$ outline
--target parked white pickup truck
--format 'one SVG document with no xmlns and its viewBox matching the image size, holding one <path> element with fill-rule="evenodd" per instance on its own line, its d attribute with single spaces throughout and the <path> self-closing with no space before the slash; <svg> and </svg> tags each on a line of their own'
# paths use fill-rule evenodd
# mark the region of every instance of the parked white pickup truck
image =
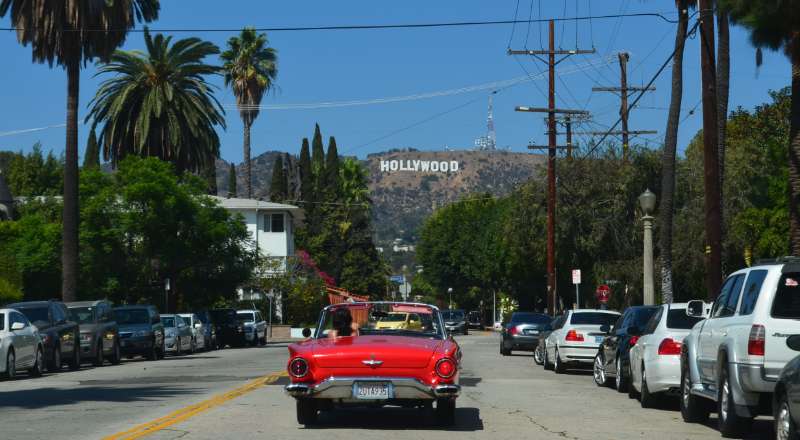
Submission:
<svg viewBox="0 0 800 440">
<path fill-rule="evenodd" d="M 773 391 L 779 374 L 784 365 L 798 354 L 785 345 L 787 337 L 800 332 L 800 259 L 788 257 L 758 264 L 733 273 L 725 281 L 707 319 L 696 324 L 684 341 L 681 354 L 681 412 L 685 422 L 701 422 L 707 419 L 710 411 L 717 411 L 720 431 L 725 436 L 735 436 L 748 429 L 753 418 L 760 414 L 768 414 Z M 704 316 L 702 301 L 691 301 L 686 312 L 691 316 Z"/>
</svg>

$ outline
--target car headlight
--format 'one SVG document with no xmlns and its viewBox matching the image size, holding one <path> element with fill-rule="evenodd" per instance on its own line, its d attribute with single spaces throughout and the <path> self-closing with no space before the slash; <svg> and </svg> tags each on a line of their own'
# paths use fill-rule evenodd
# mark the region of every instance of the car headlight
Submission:
<svg viewBox="0 0 800 440">
<path fill-rule="evenodd" d="M 133 333 L 133 337 L 144 337 L 151 336 L 151 332 L 146 330 L 141 330 Z"/>
</svg>

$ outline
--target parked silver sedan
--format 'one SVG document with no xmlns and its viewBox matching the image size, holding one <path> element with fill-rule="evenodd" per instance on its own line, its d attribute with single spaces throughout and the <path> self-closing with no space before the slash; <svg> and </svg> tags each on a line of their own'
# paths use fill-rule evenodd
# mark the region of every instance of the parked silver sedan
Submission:
<svg viewBox="0 0 800 440">
<path fill-rule="evenodd" d="M 206 331 L 203 323 L 195 313 L 183 313 L 178 315 L 183 319 L 185 324 L 189 326 L 192 331 L 192 339 L 193 347 L 192 351 L 199 350 L 206 350 L 210 347 L 206 347 L 205 336 Z"/>
<path fill-rule="evenodd" d="M 194 352 L 192 330 L 180 316 L 172 314 L 160 314 L 161 321 L 164 327 L 165 335 L 165 351 L 176 355 L 180 355 L 187 352 Z"/>
<path fill-rule="evenodd" d="M 10 379 L 14 379 L 18 371 L 27 369 L 32 376 L 40 376 L 44 368 L 44 358 L 42 341 L 37 329 L 23 314 L 13 309 L 0 309 L 0 361 L 0 376 Z"/>
</svg>

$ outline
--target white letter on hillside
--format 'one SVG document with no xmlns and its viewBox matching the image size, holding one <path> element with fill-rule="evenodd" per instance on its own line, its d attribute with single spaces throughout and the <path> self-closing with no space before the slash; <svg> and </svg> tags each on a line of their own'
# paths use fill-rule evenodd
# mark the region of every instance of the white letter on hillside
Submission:
<svg viewBox="0 0 800 440">
<path fill-rule="evenodd" d="M 384 160 L 381 160 L 380 163 L 380 171 L 383 172 L 388 172 L 389 170 L 389 162 Z"/>
<path fill-rule="evenodd" d="M 430 164 L 430 170 L 433 172 L 438 172 L 439 170 L 439 162 L 437 161 L 432 161 Z"/>
<path fill-rule="evenodd" d="M 421 169 L 424 173 L 425 172 L 429 171 L 429 167 L 430 163 L 429 161 L 421 161 Z"/>
<path fill-rule="evenodd" d="M 390 170 L 393 171 L 397 171 L 398 169 L 398 162 L 397 160 L 394 160 L 390 161 Z"/>
<path fill-rule="evenodd" d="M 459 165 L 458 161 L 451 161 L 450 164 L 450 171 L 453 172 L 457 172 L 459 169 Z"/>
</svg>

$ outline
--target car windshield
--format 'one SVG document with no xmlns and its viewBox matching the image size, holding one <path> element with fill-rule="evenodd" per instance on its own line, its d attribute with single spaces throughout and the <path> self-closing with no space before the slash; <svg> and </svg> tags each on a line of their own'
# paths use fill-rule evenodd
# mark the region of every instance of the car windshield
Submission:
<svg viewBox="0 0 800 440">
<path fill-rule="evenodd" d="M 571 314 L 570 324 L 575 325 L 613 325 L 616 320 L 618 319 L 619 315 L 610 313 L 592 312 L 579 312 Z"/>
<path fill-rule="evenodd" d="M 191 326 L 191 319 L 192 318 L 183 316 L 181 317 L 183 321 L 187 326 Z"/>
<path fill-rule="evenodd" d="M 161 321 L 165 327 L 169 328 L 176 327 L 175 317 L 167 316 L 168 317 L 162 316 L 161 317 Z"/>
<path fill-rule="evenodd" d="M 17 310 L 24 314 L 28 319 L 28 320 L 36 325 L 37 322 L 49 323 L 48 306 L 40 306 L 38 307 L 29 307 L 17 308 Z"/>
<path fill-rule="evenodd" d="M 448 321 L 455 321 L 464 320 L 464 316 L 465 316 L 463 311 L 455 310 L 446 310 L 441 312 L 442 316 L 442 318 Z"/>
<path fill-rule="evenodd" d="M 786 319 L 800 319 L 800 273 L 786 273 L 781 276 L 773 301 L 771 315 L 773 318 Z"/>
<path fill-rule="evenodd" d="M 147 310 L 141 309 L 123 309 L 121 310 L 114 310 L 113 312 L 115 320 L 119 325 L 134 324 L 145 324 L 149 323 L 149 314 Z"/>
<path fill-rule="evenodd" d="M 70 319 L 80 324 L 90 324 L 94 322 L 94 307 L 77 307 L 69 309 Z"/>
<path fill-rule="evenodd" d="M 255 321 L 253 312 L 237 312 L 236 318 L 238 322 L 253 322 Z"/>
<path fill-rule="evenodd" d="M 690 329 L 698 322 L 703 320 L 705 318 L 699 317 L 694 317 L 686 315 L 686 309 L 680 308 L 682 309 L 670 309 L 667 318 L 667 327 L 673 329 Z"/>
<path fill-rule="evenodd" d="M 511 323 L 526 323 L 545 324 L 550 322 L 552 318 L 546 315 L 538 313 L 516 312 L 511 315 Z"/>
<path fill-rule="evenodd" d="M 324 310 L 320 320 L 320 327 L 317 333 L 319 338 L 332 337 L 377 335 L 394 335 L 443 339 L 445 336 L 441 328 L 439 312 L 432 306 L 416 304 L 396 303 L 354 303 L 333 306 Z"/>
<path fill-rule="evenodd" d="M 214 310 L 210 312 L 211 315 L 216 323 L 223 323 L 235 321 L 237 317 L 236 312 L 233 310 L 223 309 L 225 310 Z"/>
</svg>

